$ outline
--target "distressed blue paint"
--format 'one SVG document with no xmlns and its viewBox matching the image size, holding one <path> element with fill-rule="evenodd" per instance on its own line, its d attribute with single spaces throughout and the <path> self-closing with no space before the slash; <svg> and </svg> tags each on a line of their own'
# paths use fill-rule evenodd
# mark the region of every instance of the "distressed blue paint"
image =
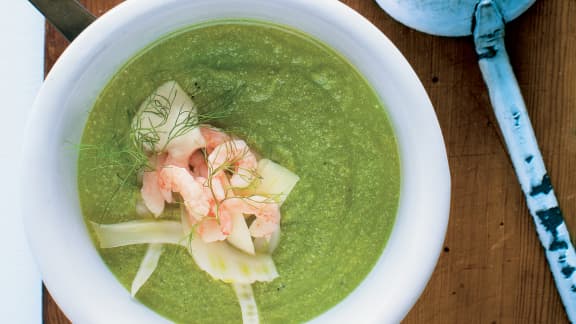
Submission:
<svg viewBox="0 0 576 324">
<path fill-rule="evenodd" d="M 534 196 L 540 194 L 548 194 L 549 192 L 553 190 L 553 188 L 549 177 L 548 174 L 545 174 L 542 179 L 540 184 L 536 185 L 533 186 L 530 193 L 530 196 Z"/>
<path fill-rule="evenodd" d="M 568 265 L 561 269 L 561 270 L 565 277 L 568 278 L 573 274 L 576 269 L 576 268 Z"/>
<path fill-rule="evenodd" d="M 510 156 L 523 191 L 539 237 L 545 253 L 558 290 L 570 321 L 575 323 L 576 317 L 576 254 L 543 161 L 516 79 L 510 65 L 504 44 L 504 20 L 494 0 L 479 0 L 475 16 L 476 24 L 473 33 L 481 70 L 489 91 L 494 111 L 506 143 Z"/>
<path fill-rule="evenodd" d="M 556 241 L 556 240 L 549 244 L 548 250 L 552 251 L 556 251 L 569 248 L 568 247 L 568 244 L 564 241 Z M 566 258 L 563 254 L 559 257 L 559 261 L 564 262 Z"/>
<path fill-rule="evenodd" d="M 545 210 L 536 211 L 536 215 L 540 223 L 545 229 L 545 230 L 551 234 L 554 239 L 558 235 L 557 228 L 564 222 L 560 208 L 556 206 Z M 529 194 L 533 197 L 532 193 Z"/>
<path fill-rule="evenodd" d="M 514 114 L 513 112 L 513 116 L 515 123 L 515 127 L 520 127 L 520 116 L 521 116 L 520 112 L 515 112 Z"/>
</svg>

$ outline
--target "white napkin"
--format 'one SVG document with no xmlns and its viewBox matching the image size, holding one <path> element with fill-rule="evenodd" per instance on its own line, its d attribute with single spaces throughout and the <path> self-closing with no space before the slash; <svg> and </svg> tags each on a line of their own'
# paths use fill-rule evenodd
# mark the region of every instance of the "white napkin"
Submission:
<svg viewBox="0 0 576 324">
<path fill-rule="evenodd" d="M 20 184 L 19 173 L 23 131 L 29 111 L 43 78 L 44 18 L 25 0 L 5 0 L 0 2 L 0 99 L 0 180 L 0 322 L 5 323 L 38 324 L 42 322 L 41 279 L 28 247 L 23 228 L 20 200 Z M 25 203 L 34 203 L 32 200 Z"/>
</svg>

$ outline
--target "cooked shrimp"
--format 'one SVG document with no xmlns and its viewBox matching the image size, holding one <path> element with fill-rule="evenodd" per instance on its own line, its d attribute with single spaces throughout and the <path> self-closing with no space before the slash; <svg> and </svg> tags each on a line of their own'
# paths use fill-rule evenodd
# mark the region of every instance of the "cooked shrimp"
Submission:
<svg viewBox="0 0 576 324">
<path fill-rule="evenodd" d="M 169 165 L 181 168 L 188 168 L 189 166 L 189 160 L 192 155 L 188 156 L 186 154 L 179 156 L 174 156 L 168 153 L 166 156 L 166 161 L 165 159 L 164 165 Z"/>
<path fill-rule="evenodd" d="M 243 140 L 232 140 L 218 145 L 208 157 L 208 164 L 211 171 L 217 174 L 226 170 L 230 167 L 234 167 L 234 170 L 230 170 L 233 174 L 230 179 L 231 187 L 244 188 L 250 185 L 255 178 L 255 173 L 258 163 L 256 158 L 247 145 Z"/>
<path fill-rule="evenodd" d="M 199 177 L 208 178 L 208 168 L 206 160 L 205 154 L 202 150 L 198 150 L 192 154 L 189 159 L 189 164 L 192 168 L 192 169 L 194 176 Z"/>
<path fill-rule="evenodd" d="M 160 187 L 171 191 L 179 193 L 184 201 L 184 204 L 189 215 L 196 220 L 200 220 L 210 212 L 210 205 L 208 199 L 203 190 L 203 184 L 196 180 L 192 175 L 188 169 L 174 166 L 166 166 L 160 171 L 159 178 Z"/>
<path fill-rule="evenodd" d="M 254 214 L 256 218 L 249 228 L 250 232 L 253 237 L 266 237 L 268 238 L 279 228 L 281 215 L 279 205 L 268 198 L 261 196 L 252 196 L 248 198 L 248 204 L 251 205 L 254 210 Z"/>
<path fill-rule="evenodd" d="M 240 212 L 246 214 L 254 214 L 254 208 L 246 202 L 244 198 L 237 197 L 233 197 L 225 200 L 220 204 L 220 211 L 219 209 L 220 214 L 231 214 Z"/>
<path fill-rule="evenodd" d="M 272 199 L 262 196 L 254 195 L 249 197 L 245 198 L 250 206 L 255 210 L 254 214 L 257 218 L 262 219 L 266 221 L 273 222 L 280 222 L 280 211 L 278 203 Z"/>
<path fill-rule="evenodd" d="M 261 237 L 270 238 L 274 232 L 278 230 L 280 226 L 279 222 L 269 222 L 264 220 L 260 218 L 256 218 L 249 228 L 251 236 L 256 237 Z"/>
<path fill-rule="evenodd" d="M 196 151 L 206 145 L 203 137 L 199 127 L 195 127 L 182 135 L 176 137 L 167 143 L 166 150 L 168 153 L 168 158 L 171 163 L 175 165 L 183 167 L 187 167 L 190 156 Z"/>
<path fill-rule="evenodd" d="M 227 177 L 222 172 L 222 174 L 212 177 L 211 181 L 201 178 L 196 179 L 204 184 L 205 195 L 209 196 L 210 211 L 209 216 L 216 216 L 222 233 L 227 236 L 232 232 L 232 217 L 227 213 L 220 213 L 221 201 L 225 200 L 227 193 L 227 188 L 229 188 L 229 183 Z"/>
<path fill-rule="evenodd" d="M 221 241 L 225 239 L 227 235 L 222 232 L 220 225 L 217 220 L 213 217 L 207 217 L 201 221 L 197 227 L 196 231 L 199 236 L 203 241 L 208 243 L 217 241 Z"/>
<path fill-rule="evenodd" d="M 251 196 L 244 198 L 232 198 L 224 200 L 220 207 L 220 219 L 224 216 L 231 218 L 234 213 L 240 212 L 244 214 L 256 215 L 256 218 L 249 228 L 250 232 L 253 237 L 268 237 L 272 234 L 279 228 L 281 215 L 279 207 L 277 203 L 263 196 Z"/>
<path fill-rule="evenodd" d="M 218 146 L 226 142 L 231 140 L 230 136 L 223 132 L 215 128 L 208 126 L 200 126 L 200 131 L 204 139 L 205 143 L 206 152 L 209 154 Z"/>
</svg>

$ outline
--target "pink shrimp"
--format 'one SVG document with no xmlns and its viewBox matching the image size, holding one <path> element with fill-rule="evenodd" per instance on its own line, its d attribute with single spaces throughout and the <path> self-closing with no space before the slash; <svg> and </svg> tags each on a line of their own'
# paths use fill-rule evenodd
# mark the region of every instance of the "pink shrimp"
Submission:
<svg viewBox="0 0 576 324">
<path fill-rule="evenodd" d="M 280 226 L 279 222 L 272 222 L 266 221 L 260 218 L 256 218 L 250 226 L 249 229 L 251 236 L 256 237 L 261 237 L 270 238 L 272 234 L 278 230 Z"/>
<path fill-rule="evenodd" d="M 227 177 L 223 174 L 212 177 L 210 182 L 209 180 L 198 178 L 199 181 L 203 181 L 205 194 L 209 197 L 209 202 L 211 210 L 209 216 L 217 216 L 221 231 L 226 236 L 230 234 L 232 230 L 232 219 L 230 214 L 220 212 L 221 202 L 225 200 L 227 193 L 227 188 L 229 188 L 229 183 Z"/>
<path fill-rule="evenodd" d="M 244 198 L 231 198 L 222 202 L 220 209 L 220 218 L 227 217 L 231 218 L 233 213 L 254 214 L 256 218 L 249 228 L 250 232 L 253 237 L 268 237 L 279 228 L 281 215 L 279 207 L 277 203 L 263 196 L 251 196 Z"/>
<path fill-rule="evenodd" d="M 200 129 L 202 135 L 204 139 L 205 143 L 206 152 L 209 154 L 219 145 L 223 143 L 231 140 L 230 136 L 223 132 L 215 128 L 208 126 L 201 126 Z"/>
<path fill-rule="evenodd" d="M 181 168 L 188 168 L 189 166 L 189 157 L 179 157 L 177 158 L 169 154 L 167 154 L 166 159 L 164 163 L 164 165 L 169 165 Z M 191 153 L 190 158 L 192 155 Z"/>
<path fill-rule="evenodd" d="M 196 229 L 196 232 L 202 240 L 208 243 L 212 242 L 219 241 L 226 239 L 227 235 L 223 233 L 217 219 L 213 217 L 207 217 L 201 221 Z"/>
<path fill-rule="evenodd" d="M 164 149 L 168 155 L 166 165 L 174 165 L 180 167 L 188 167 L 188 162 L 191 155 L 196 151 L 206 145 L 204 138 L 198 126 L 189 130 L 185 133 L 179 136 L 172 138 L 166 145 Z"/>
<path fill-rule="evenodd" d="M 194 176 L 199 177 L 208 178 L 208 168 L 206 160 L 205 153 L 201 150 L 197 150 L 197 151 L 193 153 L 190 157 L 189 162 L 189 164 L 192 168 Z"/>
<path fill-rule="evenodd" d="M 281 215 L 279 205 L 270 199 L 262 196 L 252 196 L 247 199 L 249 200 L 248 204 L 252 205 L 256 218 L 249 228 L 250 232 L 253 237 L 265 237 L 269 238 L 279 228 Z"/>
<path fill-rule="evenodd" d="M 160 187 L 164 189 L 179 193 L 184 201 L 184 204 L 190 217 L 196 220 L 200 220 L 210 212 L 210 205 L 208 199 L 203 190 L 203 184 L 198 181 L 193 177 L 188 169 L 174 166 L 166 166 L 160 171 L 159 178 Z"/>
<path fill-rule="evenodd" d="M 208 164 L 211 171 L 217 174 L 228 169 L 228 167 L 234 167 L 233 174 L 230 179 L 231 187 L 244 188 L 251 184 L 255 177 L 255 173 L 258 163 L 256 158 L 247 145 L 243 140 L 232 140 L 218 145 L 208 157 Z"/>
<path fill-rule="evenodd" d="M 228 235 L 232 232 L 233 226 L 232 220 L 228 214 L 220 214 L 220 217 L 216 218 L 214 213 L 209 215 L 209 216 L 202 219 L 198 224 L 196 232 L 205 242 L 211 242 L 218 241 L 226 239 Z"/>
</svg>

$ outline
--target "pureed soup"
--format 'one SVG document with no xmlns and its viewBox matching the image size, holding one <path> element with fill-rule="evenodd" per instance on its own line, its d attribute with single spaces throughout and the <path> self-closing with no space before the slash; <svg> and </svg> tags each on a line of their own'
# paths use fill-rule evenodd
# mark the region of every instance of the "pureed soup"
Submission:
<svg viewBox="0 0 576 324">
<path fill-rule="evenodd" d="M 368 83 L 343 57 L 311 37 L 287 28 L 260 22 L 229 20 L 194 26 L 162 38 L 138 54 L 117 72 L 97 99 L 87 122 L 80 147 L 78 182 L 83 214 L 91 229 L 93 224 L 114 224 L 156 218 L 142 211 L 142 160 L 134 151 L 133 121 L 143 103 L 162 84 L 174 80 L 194 102 L 200 121 L 205 117 L 208 123 L 247 143 L 255 155 L 273 161 L 298 176 L 299 180 L 281 207 L 280 241 L 271 256 L 279 276 L 269 282 L 254 282 L 252 287 L 260 321 L 264 323 L 298 323 L 310 320 L 334 306 L 354 290 L 372 269 L 383 250 L 393 225 L 397 209 L 400 186 L 400 168 L 396 140 L 382 104 Z M 214 278 L 200 268 L 184 247 L 174 244 L 163 244 L 157 267 L 135 296 L 140 302 L 172 321 L 186 323 L 242 323 L 242 315 L 238 300 L 230 284 Z M 144 243 L 110 248 L 98 248 L 101 257 L 122 284 L 129 290 L 149 247 Z M 167 204 L 160 219 L 179 221 L 182 211 L 178 204 Z M 94 235 L 95 245 L 100 246 L 99 238 Z"/>
</svg>

